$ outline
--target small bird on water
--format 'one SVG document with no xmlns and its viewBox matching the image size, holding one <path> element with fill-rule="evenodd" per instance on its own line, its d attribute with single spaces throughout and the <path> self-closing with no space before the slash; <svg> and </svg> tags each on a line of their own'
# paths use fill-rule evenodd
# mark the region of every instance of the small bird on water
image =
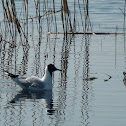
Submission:
<svg viewBox="0 0 126 126">
<path fill-rule="evenodd" d="M 124 77 L 123 80 L 125 87 L 126 85 L 126 72 L 123 72 Z"/>
<path fill-rule="evenodd" d="M 61 70 L 56 68 L 53 64 L 48 64 L 50 65 L 47 65 L 45 69 L 45 73 L 43 77 L 41 78 L 34 76 L 29 77 L 25 78 L 26 77 L 20 77 L 19 75 L 15 75 L 6 71 L 6 72 L 12 79 L 14 81 L 24 90 L 36 91 L 40 91 L 51 90 L 52 88 L 52 73 L 55 71 L 61 71 Z"/>
</svg>

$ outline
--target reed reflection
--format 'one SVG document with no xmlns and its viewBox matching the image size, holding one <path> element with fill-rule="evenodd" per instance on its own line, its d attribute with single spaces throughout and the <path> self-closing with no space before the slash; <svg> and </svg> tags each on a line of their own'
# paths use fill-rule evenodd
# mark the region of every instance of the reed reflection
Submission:
<svg viewBox="0 0 126 126">
<path fill-rule="evenodd" d="M 22 71 L 23 75 L 26 74 L 27 70 L 28 66 L 27 68 L 28 60 L 29 52 L 29 48 L 26 47 L 24 53 L 23 51 L 23 55 L 20 67 L 20 74 Z M 16 68 L 15 70 L 17 70 Z"/>
<path fill-rule="evenodd" d="M 66 104 L 67 96 L 67 80 L 68 64 L 69 64 L 68 60 L 69 56 L 70 48 L 72 38 L 71 34 L 70 36 L 64 36 L 62 44 L 61 59 L 61 67 L 62 71 L 61 76 L 61 82 L 59 82 L 58 94 L 57 103 L 57 107 L 56 122 L 55 120 L 56 124 L 54 125 L 57 125 L 61 123 L 61 121 L 65 120 L 65 111 L 67 107 L 67 102 Z"/>
<path fill-rule="evenodd" d="M 83 119 L 82 117 L 83 121 L 81 122 L 88 124 L 89 122 L 89 113 L 90 109 L 89 105 L 90 95 L 90 91 L 88 90 L 91 90 L 88 82 L 89 74 L 89 35 L 85 35 L 87 36 L 84 36 L 85 43 L 84 47 L 84 51 L 83 54 L 84 52 L 83 56 L 84 54 L 83 61 L 83 85 L 82 90 L 83 88 L 82 93 L 82 102 L 81 111 L 82 115 Z"/>
<path fill-rule="evenodd" d="M 65 35 L 63 41 L 62 46 L 61 59 L 61 67 L 63 71 L 62 74 L 62 79 L 65 79 L 62 81 L 66 81 L 67 77 L 68 61 L 70 48 L 71 40 L 72 39 L 70 35 L 69 37 L 71 38 L 67 38 Z"/>
</svg>

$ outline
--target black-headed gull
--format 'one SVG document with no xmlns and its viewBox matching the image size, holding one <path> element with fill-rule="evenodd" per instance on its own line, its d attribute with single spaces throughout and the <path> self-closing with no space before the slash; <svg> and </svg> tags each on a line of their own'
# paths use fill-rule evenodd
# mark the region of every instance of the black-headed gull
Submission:
<svg viewBox="0 0 126 126">
<path fill-rule="evenodd" d="M 52 88 L 52 74 L 53 72 L 59 70 L 57 71 L 61 71 L 61 70 L 56 68 L 53 64 L 48 64 L 50 65 L 47 65 L 45 69 L 45 73 L 43 77 L 41 78 L 34 76 L 28 77 L 26 78 L 18 76 L 20 75 L 15 75 L 10 73 L 6 71 L 6 72 L 8 75 L 9 76 L 13 79 L 12 80 L 16 82 L 22 89 L 27 90 L 36 91 L 51 90 Z"/>
</svg>

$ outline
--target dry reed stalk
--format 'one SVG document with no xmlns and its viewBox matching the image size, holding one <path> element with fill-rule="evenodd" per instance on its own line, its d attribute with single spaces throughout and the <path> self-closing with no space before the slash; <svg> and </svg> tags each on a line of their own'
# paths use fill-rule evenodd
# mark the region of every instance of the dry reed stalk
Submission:
<svg viewBox="0 0 126 126">
<path fill-rule="evenodd" d="M 69 10 L 67 0 L 63 0 L 63 4 L 64 12 L 68 14 L 69 14 Z"/>
<path fill-rule="evenodd" d="M 123 32 L 119 33 L 121 32 L 116 33 L 118 32 L 67 32 L 67 34 L 79 34 L 92 35 L 125 35 L 126 33 L 121 33 Z M 64 34 L 64 32 L 59 32 L 55 33 L 51 32 L 46 33 L 49 34 Z"/>
<path fill-rule="evenodd" d="M 67 0 L 61 0 L 61 6 L 63 7 L 64 13 L 62 11 L 62 16 L 61 14 L 62 18 L 62 24 L 65 24 L 63 27 L 64 27 L 64 31 L 66 31 L 63 33 L 67 34 L 67 32 L 71 31 L 72 33 L 73 31 L 72 24 L 71 23 L 71 19 L 70 12 L 68 6 Z M 65 22 L 66 23 L 64 23 L 64 22 Z M 69 29 L 70 27 L 70 30 Z"/>
<path fill-rule="evenodd" d="M 28 7 L 28 0 L 24 0 L 24 4 L 25 12 L 27 11 Z"/>
<path fill-rule="evenodd" d="M 76 8 L 75 4 L 76 6 L 76 1 L 74 0 L 74 16 L 73 29 L 74 33 L 76 30 Z"/>
<path fill-rule="evenodd" d="M 92 27 L 89 16 L 88 8 L 89 4 L 88 6 L 89 3 L 88 0 L 83 0 L 83 6 L 84 10 L 85 24 L 85 31 L 88 32 L 89 30 L 92 31 Z"/>
<path fill-rule="evenodd" d="M 86 12 L 85 16 L 86 14 L 85 19 L 85 30 L 88 31 L 89 20 L 87 19 L 89 19 L 88 10 L 88 0 L 86 2 L 86 10 L 85 14 Z"/>
<path fill-rule="evenodd" d="M 18 20 L 16 12 L 15 4 L 13 0 L 11 0 L 11 5 L 12 9 L 13 19 L 19 33 L 20 35 L 21 33 L 21 26 Z"/>
<path fill-rule="evenodd" d="M 10 44 L 11 42 L 13 46 L 14 42 L 13 44 L 14 36 L 14 32 L 13 23 L 10 21 L 14 21 L 13 20 L 11 16 L 7 16 L 10 15 L 11 12 L 10 9 L 6 9 L 6 7 L 9 8 L 9 5 L 7 0 L 6 1 L 6 6 L 4 5 L 4 1 L 2 1 L 3 8 L 4 12 L 4 18 L 8 21 L 3 23 L 5 23 L 5 29 L 8 30 L 12 38 L 12 40 L 8 43 Z M 8 10 L 10 11 L 7 11 Z M 10 24 L 10 22 L 11 22 L 11 23 Z"/>
<path fill-rule="evenodd" d="M 7 11 L 4 4 L 4 0 L 2 0 L 2 4 L 4 13 L 4 19 L 5 17 L 8 21 L 9 18 L 8 17 Z"/>
<path fill-rule="evenodd" d="M 62 11 L 62 9 L 60 10 L 58 10 L 54 12 L 55 11 L 51 12 L 50 11 L 43 13 L 45 14 L 38 16 L 38 15 L 31 17 L 19 19 L 21 20 L 25 20 L 29 19 L 33 20 L 33 19 L 41 17 L 39 18 L 41 18 L 45 16 L 46 16 L 58 13 Z"/>
<path fill-rule="evenodd" d="M 47 26 L 48 32 L 50 31 L 49 28 L 50 30 L 49 23 L 49 18 L 46 13 Z M 44 6 L 45 12 L 47 12 L 48 6 L 46 8 L 46 5 L 48 5 L 48 0 L 46 4 L 46 1 L 44 0 Z"/>
<path fill-rule="evenodd" d="M 62 25 L 63 29 L 63 30 L 65 34 L 65 27 L 64 20 L 63 11 L 62 9 L 61 14 Z M 62 5 L 62 0 L 61 1 L 61 7 Z"/>
<path fill-rule="evenodd" d="M 86 6 L 87 14 L 88 16 L 88 0 L 87 1 Z"/>
<path fill-rule="evenodd" d="M 57 33 L 57 25 L 56 21 L 55 8 L 55 0 L 53 0 L 53 8 L 55 20 L 55 27 Z"/>
<path fill-rule="evenodd" d="M 80 13 L 81 19 L 83 30 L 84 33 L 85 31 L 83 23 L 83 18 L 81 10 L 80 4 L 79 0 L 78 0 L 78 4 Z"/>
<path fill-rule="evenodd" d="M 9 8 L 8 1 L 6 0 L 7 9 L 8 9 L 9 20 L 11 23 L 13 19 L 12 18 L 11 13 Z"/>
</svg>

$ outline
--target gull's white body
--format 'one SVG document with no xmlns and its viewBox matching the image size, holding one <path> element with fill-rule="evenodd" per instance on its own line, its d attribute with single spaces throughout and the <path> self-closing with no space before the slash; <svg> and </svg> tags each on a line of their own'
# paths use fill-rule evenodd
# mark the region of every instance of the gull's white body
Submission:
<svg viewBox="0 0 126 126">
<path fill-rule="evenodd" d="M 36 91 L 51 90 L 52 88 L 52 77 L 49 71 L 47 65 L 45 69 L 45 73 L 43 77 L 44 78 L 35 77 L 37 76 L 32 76 L 27 78 L 16 76 L 17 77 L 10 76 L 14 82 L 15 81 L 22 89 L 27 90 Z M 55 70 L 60 70 L 56 68 Z M 8 75 L 10 74 L 9 72 Z M 12 73 L 11 75 L 13 75 Z"/>
</svg>

